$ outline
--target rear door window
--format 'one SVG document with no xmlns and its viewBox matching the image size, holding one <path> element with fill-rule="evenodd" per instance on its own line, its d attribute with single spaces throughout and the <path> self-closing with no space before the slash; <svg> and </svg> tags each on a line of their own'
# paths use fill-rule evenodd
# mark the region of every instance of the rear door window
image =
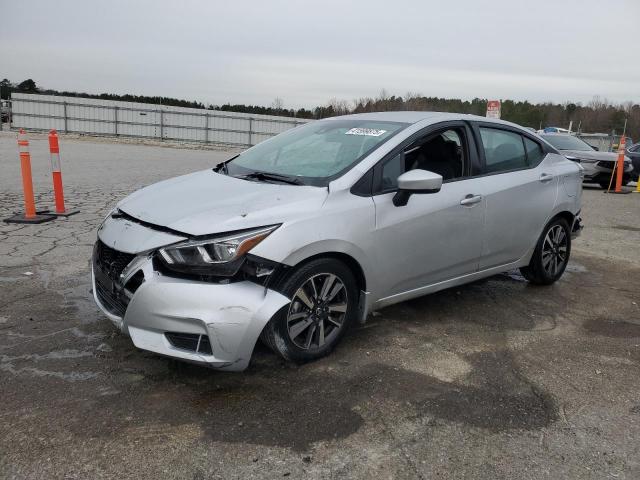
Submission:
<svg viewBox="0 0 640 480">
<path fill-rule="evenodd" d="M 513 132 L 491 128 L 480 127 L 480 131 L 485 157 L 485 173 L 492 173 L 513 170 L 527 167 L 527 159 L 524 147 L 522 136 Z"/>
<path fill-rule="evenodd" d="M 529 167 L 537 166 L 541 162 L 545 155 L 543 151 L 541 146 L 536 142 L 526 137 L 523 137 L 524 141 L 527 159 L 527 163 Z"/>
</svg>

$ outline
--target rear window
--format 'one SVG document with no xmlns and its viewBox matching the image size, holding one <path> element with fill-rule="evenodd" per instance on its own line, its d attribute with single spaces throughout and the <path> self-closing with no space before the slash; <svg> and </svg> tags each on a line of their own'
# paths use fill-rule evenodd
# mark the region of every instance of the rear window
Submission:
<svg viewBox="0 0 640 480">
<path fill-rule="evenodd" d="M 522 138 L 519 134 L 507 131 L 490 128 L 482 128 L 481 126 L 480 130 L 485 156 L 485 171 L 489 173 L 512 170 L 527 167 L 526 154 Z"/>
<path fill-rule="evenodd" d="M 540 145 L 527 137 L 523 137 L 524 141 L 527 158 L 527 162 L 529 166 L 536 166 L 541 162 L 545 155 Z"/>
</svg>

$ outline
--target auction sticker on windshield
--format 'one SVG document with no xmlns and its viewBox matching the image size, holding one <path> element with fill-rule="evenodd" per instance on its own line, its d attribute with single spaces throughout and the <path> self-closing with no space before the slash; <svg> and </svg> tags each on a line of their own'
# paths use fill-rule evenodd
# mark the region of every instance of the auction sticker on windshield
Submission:
<svg viewBox="0 0 640 480">
<path fill-rule="evenodd" d="M 344 133 L 347 135 L 352 135 L 369 136 L 378 137 L 386 133 L 386 130 L 382 130 L 365 128 L 353 128 Z"/>
</svg>

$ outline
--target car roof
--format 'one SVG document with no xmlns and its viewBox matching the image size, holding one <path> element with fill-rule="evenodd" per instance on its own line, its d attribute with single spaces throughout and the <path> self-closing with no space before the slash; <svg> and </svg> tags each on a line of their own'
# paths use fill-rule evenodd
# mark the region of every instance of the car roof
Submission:
<svg viewBox="0 0 640 480">
<path fill-rule="evenodd" d="M 379 112 L 363 113 L 333 117 L 330 119 L 348 119 L 361 120 L 382 121 L 399 122 L 413 124 L 426 120 L 431 120 L 431 123 L 456 120 L 468 120 L 514 126 L 522 129 L 522 126 L 502 120 L 479 116 L 470 114 L 426 111 L 387 111 L 383 112 Z"/>
</svg>

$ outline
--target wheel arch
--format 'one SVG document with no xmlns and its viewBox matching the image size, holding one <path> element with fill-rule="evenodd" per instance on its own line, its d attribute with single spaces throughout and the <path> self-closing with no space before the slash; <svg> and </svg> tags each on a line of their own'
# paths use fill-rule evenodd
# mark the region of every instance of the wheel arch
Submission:
<svg viewBox="0 0 640 480">
<path fill-rule="evenodd" d="M 547 223 L 547 225 L 552 221 L 558 218 L 564 218 L 567 222 L 569 224 L 569 228 L 571 229 L 576 215 L 566 210 L 564 210 L 557 213 L 553 216 L 551 217 Z"/>
<path fill-rule="evenodd" d="M 352 256 L 344 252 L 332 251 L 328 251 L 326 252 L 318 253 L 304 258 L 290 268 L 296 269 L 314 260 L 325 258 L 338 260 L 345 264 L 352 272 L 356 280 L 358 290 L 366 291 L 367 282 L 366 281 L 366 277 L 363 269 L 359 262 Z"/>
<path fill-rule="evenodd" d="M 527 265 L 530 261 L 540 237 L 543 233 L 548 225 L 553 221 L 558 218 L 562 218 L 566 220 L 569 226 L 570 232 L 573 226 L 573 223 L 577 215 L 568 210 L 560 209 L 560 210 L 551 215 L 543 225 L 541 228 L 539 236 L 535 238 L 535 240 L 530 246 L 526 253 L 520 258 L 519 262 L 523 265 Z"/>
<path fill-rule="evenodd" d="M 280 262 L 291 268 L 297 268 L 309 261 L 320 258 L 335 258 L 345 263 L 350 269 L 356 278 L 359 290 L 367 291 L 374 287 L 372 284 L 372 278 L 371 265 L 368 265 L 368 259 L 363 249 L 354 243 L 336 239 L 327 239 L 314 242 L 306 245 L 290 253 Z"/>
</svg>

